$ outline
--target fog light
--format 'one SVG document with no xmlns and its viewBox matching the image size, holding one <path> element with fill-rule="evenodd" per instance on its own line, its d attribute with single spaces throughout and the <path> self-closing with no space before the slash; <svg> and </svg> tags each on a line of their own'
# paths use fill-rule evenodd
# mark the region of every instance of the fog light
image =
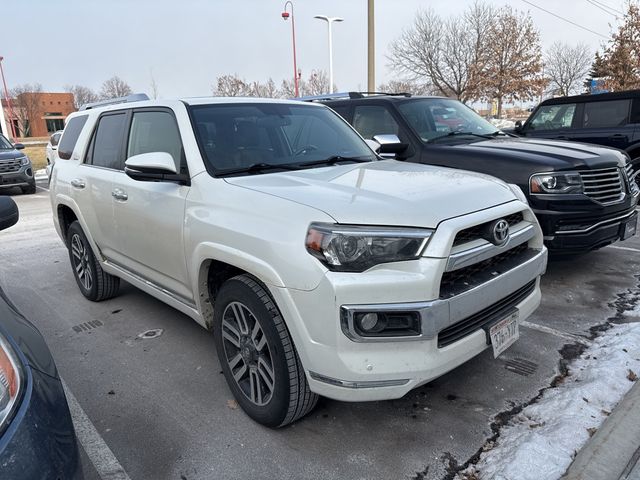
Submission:
<svg viewBox="0 0 640 480">
<path fill-rule="evenodd" d="M 359 317 L 358 321 L 360 328 L 364 331 L 368 332 L 373 331 L 378 324 L 379 320 L 379 315 L 376 313 L 368 313 Z"/>
</svg>

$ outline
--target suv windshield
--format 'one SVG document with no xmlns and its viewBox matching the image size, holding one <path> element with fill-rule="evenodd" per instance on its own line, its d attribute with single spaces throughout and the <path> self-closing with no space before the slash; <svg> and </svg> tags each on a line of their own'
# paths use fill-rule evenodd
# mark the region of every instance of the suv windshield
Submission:
<svg viewBox="0 0 640 480">
<path fill-rule="evenodd" d="M 250 173 L 318 167 L 344 162 L 374 161 L 376 157 L 366 143 L 336 114 L 329 109 L 313 105 L 295 105 L 274 103 L 252 104 L 201 105 L 190 107 L 196 136 L 202 153 L 216 175 Z"/>
<path fill-rule="evenodd" d="M 12 144 L 1 134 L 0 135 L 0 149 L 5 150 L 11 150 L 14 148 Z"/>
<path fill-rule="evenodd" d="M 496 127 L 481 117 L 470 108 L 458 101 L 444 98 L 427 98 L 423 99 L 413 99 L 400 103 L 398 107 L 403 116 L 423 141 L 428 142 L 441 138 L 456 136 L 466 134 L 470 136 L 489 136 L 501 133 Z"/>
</svg>

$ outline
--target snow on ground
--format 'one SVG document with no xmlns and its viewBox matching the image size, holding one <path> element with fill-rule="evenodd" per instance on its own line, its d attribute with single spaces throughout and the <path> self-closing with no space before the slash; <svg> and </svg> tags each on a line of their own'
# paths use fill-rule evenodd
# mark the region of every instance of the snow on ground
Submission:
<svg viewBox="0 0 640 480">
<path fill-rule="evenodd" d="M 488 120 L 498 129 L 513 128 L 515 127 L 515 121 L 506 119 L 492 119 Z"/>
<path fill-rule="evenodd" d="M 636 374 L 640 375 L 640 323 L 617 324 L 599 336 L 569 367 L 569 375 L 556 387 L 547 389 L 537 402 L 526 407 L 505 426 L 501 430 L 495 445 L 487 445 L 478 462 L 459 474 L 458 479 L 527 480 L 551 480 L 560 478 L 566 471 L 576 454 L 632 386 Z M 640 316 L 640 306 L 626 313 L 631 317 Z"/>
</svg>

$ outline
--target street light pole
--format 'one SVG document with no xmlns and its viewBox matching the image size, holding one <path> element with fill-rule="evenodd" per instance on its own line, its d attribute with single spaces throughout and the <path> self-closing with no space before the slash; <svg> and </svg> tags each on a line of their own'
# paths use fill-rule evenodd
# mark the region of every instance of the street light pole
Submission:
<svg viewBox="0 0 640 480">
<path fill-rule="evenodd" d="M 285 3 L 283 12 L 281 16 L 285 21 L 291 16 L 292 30 L 293 56 L 294 81 L 295 93 L 295 97 L 299 97 L 299 83 L 297 66 L 296 51 L 295 26 L 295 21 L 293 8 L 293 4 L 290 0 Z M 287 7 L 290 7 L 291 13 L 287 12 Z"/>
<path fill-rule="evenodd" d="M 374 0 L 368 0 L 368 84 L 368 91 L 373 92 L 376 90 L 375 83 L 375 27 L 374 4 Z"/>
<path fill-rule="evenodd" d="M 5 57 L 0 56 L 0 72 L 2 79 L 4 90 L 5 98 L 9 111 L 9 117 L 10 115 L 9 121 L 13 142 L 17 138 L 13 121 L 13 113 L 6 82 L 5 79 L 2 63 Z"/>
<path fill-rule="evenodd" d="M 345 20 L 338 17 L 330 17 L 322 15 L 315 15 L 314 18 L 326 21 L 328 26 L 328 34 L 329 56 L 329 93 L 333 93 L 334 82 L 333 81 L 333 60 L 332 37 L 332 23 L 337 22 L 341 22 Z"/>
</svg>

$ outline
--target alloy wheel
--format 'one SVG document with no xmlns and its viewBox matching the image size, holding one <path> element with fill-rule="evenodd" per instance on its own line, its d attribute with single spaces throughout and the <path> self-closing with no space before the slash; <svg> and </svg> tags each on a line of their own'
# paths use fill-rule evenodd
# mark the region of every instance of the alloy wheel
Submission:
<svg viewBox="0 0 640 480">
<path fill-rule="evenodd" d="M 221 333 L 226 361 L 236 383 L 247 399 L 257 406 L 263 406 L 269 403 L 274 393 L 275 377 L 272 358 L 267 339 L 257 318 L 246 305 L 236 301 L 228 304 L 223 314 Z"/>
<path fill-rule="evenodd" d="M 71 241 L 71 249 L 75 273 L 83 286 L 87 291 L 91 290 L 93 283 L 93 279 L 92 272 L 89 265 L 90 260 L 88 248 L 78 234 L 73 234 Z"/>
</svg>

